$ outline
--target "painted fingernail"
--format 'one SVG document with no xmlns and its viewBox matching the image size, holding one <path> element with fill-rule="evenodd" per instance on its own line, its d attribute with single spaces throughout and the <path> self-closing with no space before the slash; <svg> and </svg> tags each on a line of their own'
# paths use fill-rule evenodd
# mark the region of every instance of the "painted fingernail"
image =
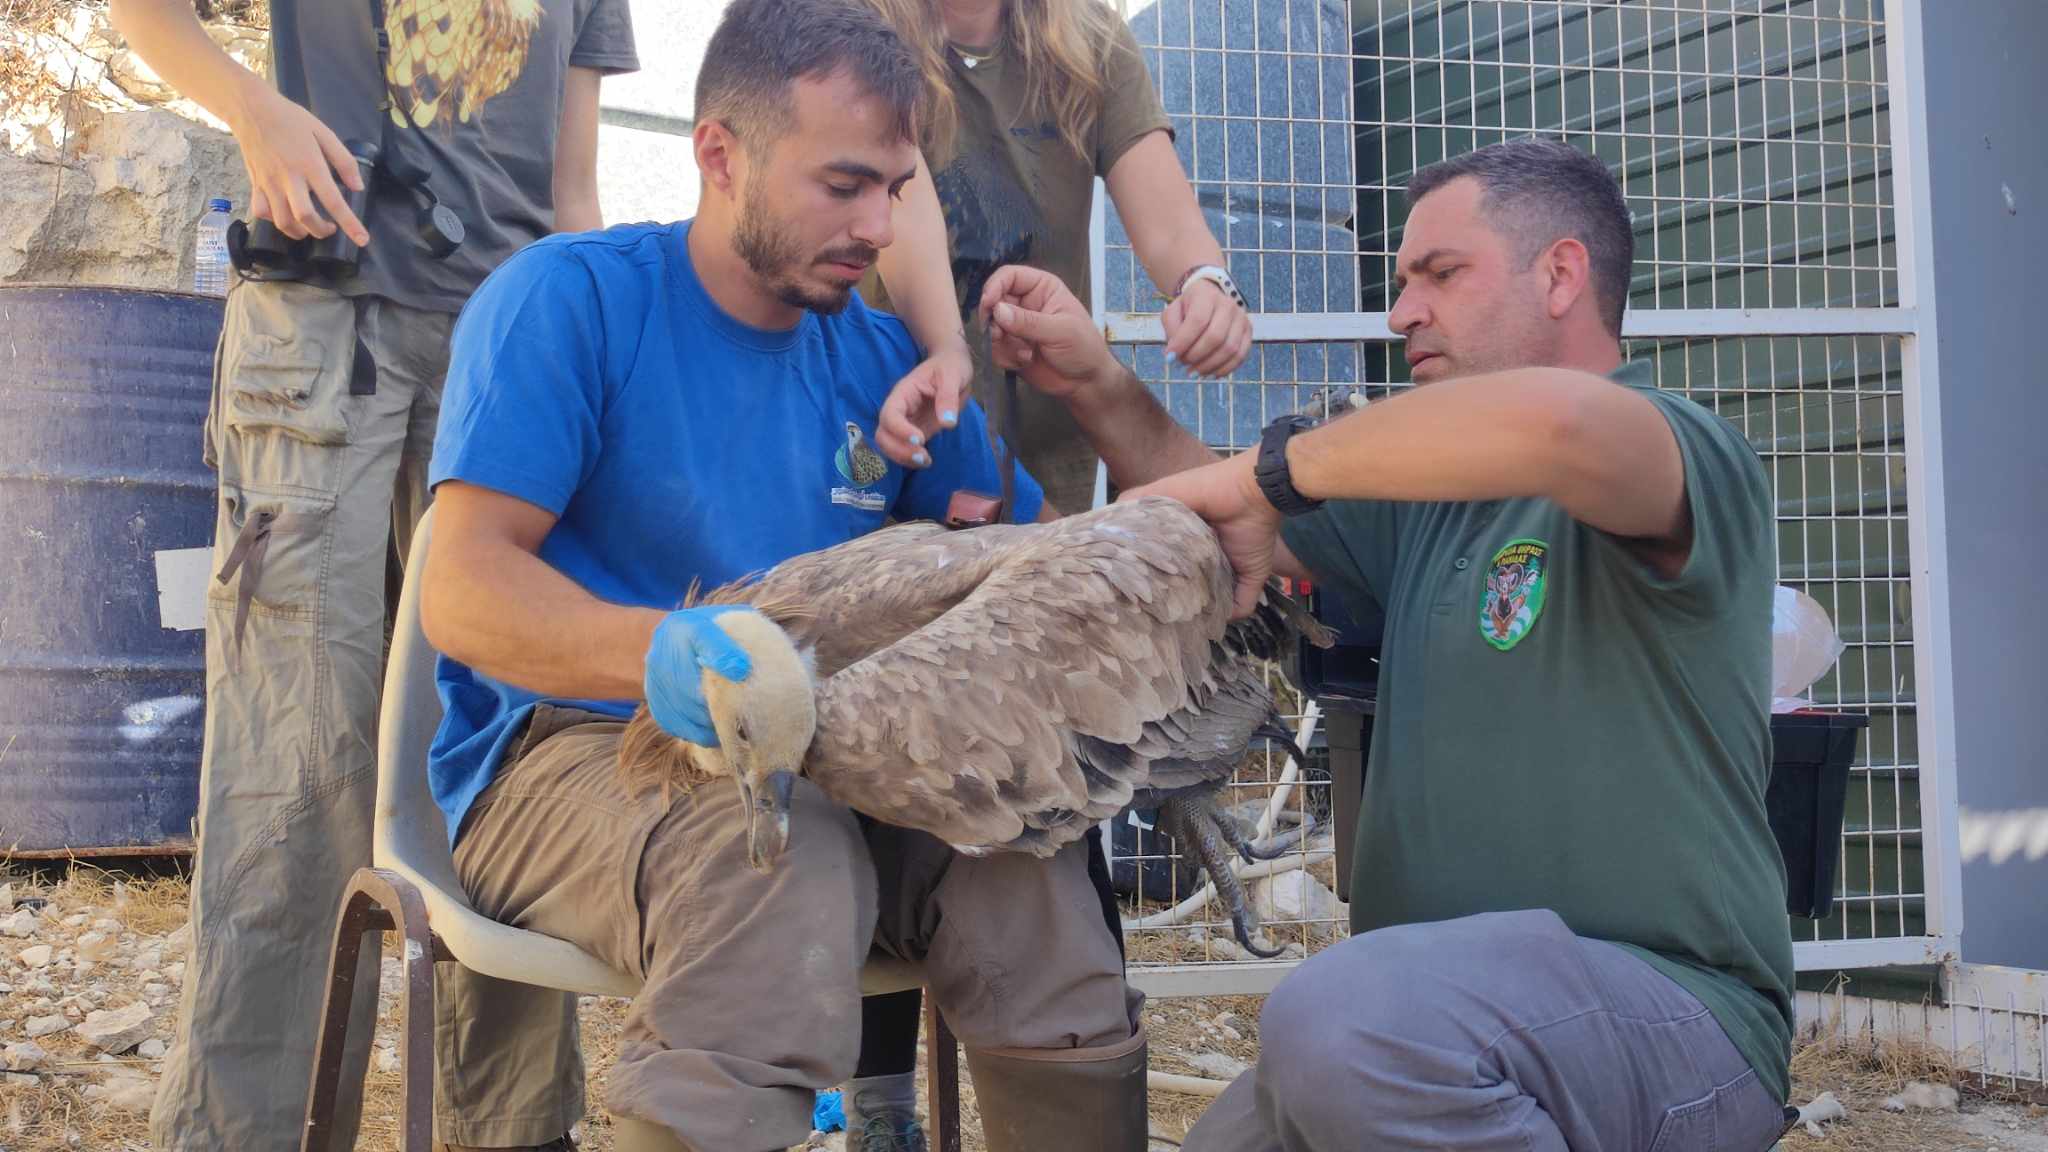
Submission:
<svg viewBox="0 0 2048 1152">
<path fill-rule="evenodd" d="M 909 441 L 912 446 L 920 446 L 925 442 L 922 433 L 914 432 L 909 436 Z"/>
<path fill-rule="evenodd" d="M 925 452 L 919 451 L 913 456 L 913 461 L 916 466 L 922 467 L 929 464 L 929 457 Z"/>
<path fill-rule="evenodd" d="M 941 412 L 940 415 L 941 422 L 946 425 L 951 426 L 957 423 L 958 417 L 956 410 L 947 409 Z"/>
</svg>

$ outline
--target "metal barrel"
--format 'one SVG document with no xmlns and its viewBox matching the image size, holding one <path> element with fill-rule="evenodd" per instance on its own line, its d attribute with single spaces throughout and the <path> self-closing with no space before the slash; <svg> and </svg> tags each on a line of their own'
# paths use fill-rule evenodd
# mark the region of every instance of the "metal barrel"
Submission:
<svg viewBox="0 0 2048 1152">
<path fill-rule="evenodd" d="M 205 680 L 203 636 L 193 587 L 214 531 L 215 479 L 202 458 L 201 440 L 223 303 L 205 296 L 114 288 L 0 285 L 0 856 L 164 852 L 189 849 L 197 804 Z"/>
</svg>

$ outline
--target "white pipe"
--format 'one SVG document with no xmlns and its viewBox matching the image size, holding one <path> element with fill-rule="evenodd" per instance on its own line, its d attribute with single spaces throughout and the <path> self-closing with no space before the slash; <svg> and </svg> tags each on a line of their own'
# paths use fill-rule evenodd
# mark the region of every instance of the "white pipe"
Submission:
<svg viewBox="0 0 2048 1152">
<path fill-rule="evenodd" d="M 1147 1070 L 1147 1087 L 1189 1095 L 1212 1097 L 1220 1096 L 1230 1083 L 1225 1081 Z"/>
<path fill-rule="evenodd" d="M 1335 852 L 1330 849 L 1318 849 L 1232 869 L 1240 880 L 1250 880 L 1300 869 L 1333 857 Z M 1172 908 L 1135 920 L 1124 920 L 1125 929 L 1142 929 L 1172 926 L 1179 923 L 1205 906 L 1214 890 L 1213 884 L 1207 884 L 1199 891 Z"/>
<path fill-rule="evenodd" d="M 1280 811 L 1285 807 L 1300 768 L 1290 753 L 1285 761 L 1275 790 L 1270 797 L 1266 810 L 1258 824 L 1254 841 L 1263 841 L 1270 836 Z M 1311 698 L 1306 701 L 1295 744 L 1305 751 L 1312 740 L 1320 717 L 1319 701 Z"/>
</svg>

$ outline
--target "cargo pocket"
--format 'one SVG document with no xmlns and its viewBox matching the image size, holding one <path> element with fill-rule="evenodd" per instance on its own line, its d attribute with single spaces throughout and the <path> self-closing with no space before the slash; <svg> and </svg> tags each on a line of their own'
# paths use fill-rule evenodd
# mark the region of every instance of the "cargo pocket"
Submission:
<svg viewBox="0 0 2048 1152">
<path fill-rule="evenodd" d="M 1669 1109 L 1661 1121 L 1649 1152 L 1713 1152 L 1716 1148 L 1717 1127 L 1715 1111 L 1718 1093 L 1713 1093 L 1701 1099 Z"/>
<path fill-rule="evenodd" d="M 346 445 L 350 439 L 350 384 L 357 348 L 355 300 L 318 286 L 288 281 L 243 284 L 231 297 L 224 326 L 218 372 L 222 425 L 236 433 L 277 433 L 316 445 Z"/>
<path fill-rule="evenodd" d="M 268 488 L 222 480 L 215 549 L 216 565 L 208 595 L 233 619 L 226 646 L 231 662 L 238 662 L 252 618 L 296 622 L 318 630 L 331 548 L 330 522 L 336 499 L 296 489 Z"/>
</svg>

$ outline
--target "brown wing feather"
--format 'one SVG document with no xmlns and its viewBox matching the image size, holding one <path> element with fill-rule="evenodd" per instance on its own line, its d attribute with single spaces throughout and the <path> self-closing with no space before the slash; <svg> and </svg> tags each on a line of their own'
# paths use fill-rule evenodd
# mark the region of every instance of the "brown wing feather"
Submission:
<svg viewBox="0 0 2048 1152">
<path fill-rule="evenodd" d="M 832 798 L 886 822 L 924 829 L 954 844 L 1000 846 L 1048 853 L 1123 807 L 1146 781 L 1143 759 L 1083 765 L 1074 749 L 1084 739 L 1120 746 L 1143 743 L 1149 728 L 1188 706 L 1191 692 L 1213 693 L 1210 665 L 1228 619 L 1230 573 L 1211 531 L 1182 505 L 1161 499 L 1119 504 L 1055 523 L 929 537 L 890 557 L 875 557 L 863 577 L 847 572 L 868 619 L 907 607 L 926 622 L 838 670 L 819 686 L 818 730 L 805 770 Z M 898 582 L 877 576 L 891 562 L 900 562 Z"/>
<path fill-rule="evenodd" d="M 980 583 L 1017 528 L 1002 526 L 955 533 L 928 521 L 888 527 L 825 550 L 796 556 L 761 574 L 718 588 L 703 598 L 705 603 L 749 604 L 778 621 L 798 644 L 813 647 L 820 680 L 828 678 L 853 662 L 895 642 L 945 611 Z"/>
</svg>

